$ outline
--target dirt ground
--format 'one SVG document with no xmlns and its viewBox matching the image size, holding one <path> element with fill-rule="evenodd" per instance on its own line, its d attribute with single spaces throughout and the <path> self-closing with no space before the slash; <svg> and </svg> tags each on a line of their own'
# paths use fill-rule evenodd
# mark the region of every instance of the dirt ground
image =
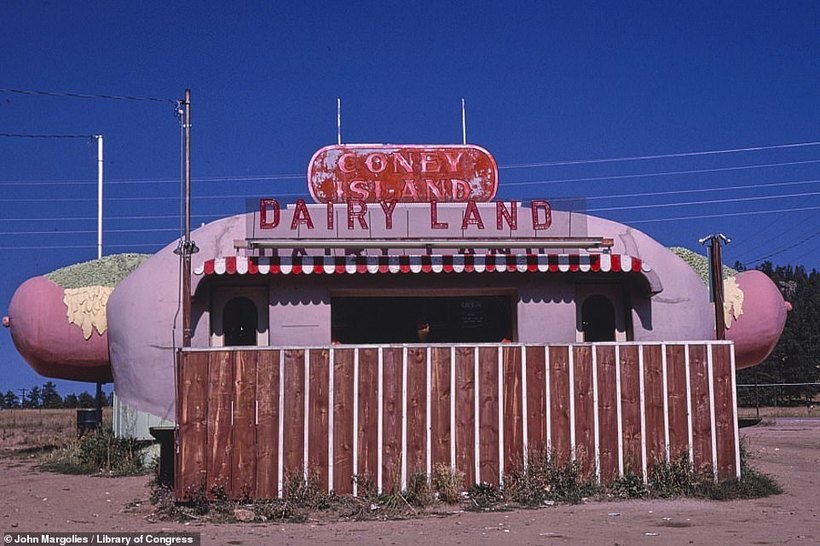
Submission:
<svg viewBox="0 0 820 546">
<path fill-rule="evenodd" d="M 556 544 L 655 545 L 697 544 L 820 544 L 820 497 L 818 472 L 820 459 L 820 419 L 782 418 L 740 431 L 748 445 L 754 468 L 774 476 L 786 492 L 765 499 L 724 502 L 692 500 L 667 500 L 604 502 L 546 507 L 542 509 L 484 514 L 461 512 L 445 517 L 398 521 L 285 524 L 213 524 L 149 523 L 148 477 L 109 478 L 61 475 L 38 471 L 32 461 L 6 451 L 0 460 L 0 532 L 68 532 L 133 531 L 140 532 L 179 531 L 201 533 L 203 544 L 259 545 L 276 544 L 302 545 L 325 544 L 462 544 L 471 546 L 503 544 L 547 545 Z"/>
</svg>

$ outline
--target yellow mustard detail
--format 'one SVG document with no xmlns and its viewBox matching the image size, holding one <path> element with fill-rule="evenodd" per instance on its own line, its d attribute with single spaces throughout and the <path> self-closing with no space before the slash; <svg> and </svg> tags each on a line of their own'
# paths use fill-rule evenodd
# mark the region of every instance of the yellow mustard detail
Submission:
<svg viewBox="0 0 820 546">
<path fill-rule="evenodd" d="M 81 328 L 85 339 L 90 339 L 95 328 L 100 336 L 107 330 L 106 308 L 107 302 L 114 288 L 102 286 L 88 286 L 90 287 L 64 289 L 64 302 L 67 308 L 67 316 L 69 323 L 75 324 Z"/>
<path fill-rule="evenodd" d="M 733 320 L 738 320 L 743 313 L 744 293 L 737 282 L 735 277 L 733 276 L 724 280 L 724 319 L 726 328 L 730 328 L 732 324 Z"/>
</svg>

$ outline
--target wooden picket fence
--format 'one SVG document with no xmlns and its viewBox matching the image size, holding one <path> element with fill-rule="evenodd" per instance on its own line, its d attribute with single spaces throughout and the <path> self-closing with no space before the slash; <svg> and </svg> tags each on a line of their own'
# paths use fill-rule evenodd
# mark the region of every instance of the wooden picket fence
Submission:
<svg viewBox="0 0 820 546">
<path fill-rule="evenodd" d="M 299 348 L 183 349 L 178 354 L 177 442 L 175 489 L 178 500 L 187 500 L 197 489 L 211 492 L 221 488 L 231 498 L 263 499 L 281 497 L 285 480 L 291 475 L 314 476 L 327 490 L 357 495 L 357 482 L 365 477 L 382 492 L 405 487 L 409 476 L 443 464 L 464 474 L 465 488 L 477 482 L 502 483 L 506 472 L 525 466 L 533 452 L 548 452 L 560 462 L 573 459 L 604 484 L 625 472 L 646 476 L 653 463 L 687 457 L 696 468 L 711 468 L 716 480 L 740 476 L 733 345 L 728 342 L 682 342 L 678 343 L 609 343 L 562 345 L 526 345 L 510 344 L 343 346 Z"/>
</svg>

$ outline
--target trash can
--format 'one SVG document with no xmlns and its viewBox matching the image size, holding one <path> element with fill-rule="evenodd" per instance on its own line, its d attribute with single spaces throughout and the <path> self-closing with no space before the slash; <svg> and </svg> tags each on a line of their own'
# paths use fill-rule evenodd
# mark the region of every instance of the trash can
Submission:
<svg viewBox="0 0 820 546">
<path fill-rule="evenodd" d="M 170 488 L 174 488 L 174 452 L 175 426 L 165 427 L 158 426 L 149 428 L 150 433 L 158 442 L 160 446 L 159 471 L 157 476 L 159 484 Z"/>
<path fill-rule="evenodd" d="M 92 409 L 84 408 L 82 409 L 77 409 L 77 432 L 80 437 L 89 432 L 94 432 L 100 429 L 102 425 L 101 412 L 97 409 Z"/>
</svg>

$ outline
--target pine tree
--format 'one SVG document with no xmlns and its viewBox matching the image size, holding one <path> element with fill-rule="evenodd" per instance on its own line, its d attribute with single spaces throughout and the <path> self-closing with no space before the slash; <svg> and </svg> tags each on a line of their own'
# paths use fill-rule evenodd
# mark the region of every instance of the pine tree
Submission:
<svg viewBox="0 0 820 546">
<path fill-rule="evenodd" d="M 820 274 L 815 269 L 808 274 L 803 266 L 780 266 L 775 268 L 770 262 L 765 262 L 757 268 L 772 279 L 792 306 L 781 338 L 771 355 L 759 366 L 739 371 L 738 382 L 747 384 L 762 383 L 812 383 L 820 381 Z M 761 404 L 810 404 L 820 390 L 817 385 L 797 386 L 759 389 Z M 753 393 L 741 392 L 743 400 L 747 403 L 753 400 Z"/>
<path fill-rule="evenodd" d="M 2 406 L 6 409 L 11 409 L 19 407 L 19 400 L 16 394 L 13 391 L 9 390 L 1 397 L 2 401 Z"/>
<path fill-rule="evenodd" d="M 62 398 L 57 391 L 56 386 L 53 382 L 49 381 L 42 385 L 41 404 L 43 408 L 54 409 L 62 407 Z"/>
<path fill-rule="evenodd" d="M 23 403 L 24 408 L 34 409 L 42 407 L 41 404 L 41 392 L 39 387 L 33 386 L 29 391 L 27 396 Z"/>
<path fill-rule="evenodd" d="M 83 392 L 78 396 L 79 408 L 96 408 L 96 402 L 93 396 L 87 392 Z"/>
</svg>

